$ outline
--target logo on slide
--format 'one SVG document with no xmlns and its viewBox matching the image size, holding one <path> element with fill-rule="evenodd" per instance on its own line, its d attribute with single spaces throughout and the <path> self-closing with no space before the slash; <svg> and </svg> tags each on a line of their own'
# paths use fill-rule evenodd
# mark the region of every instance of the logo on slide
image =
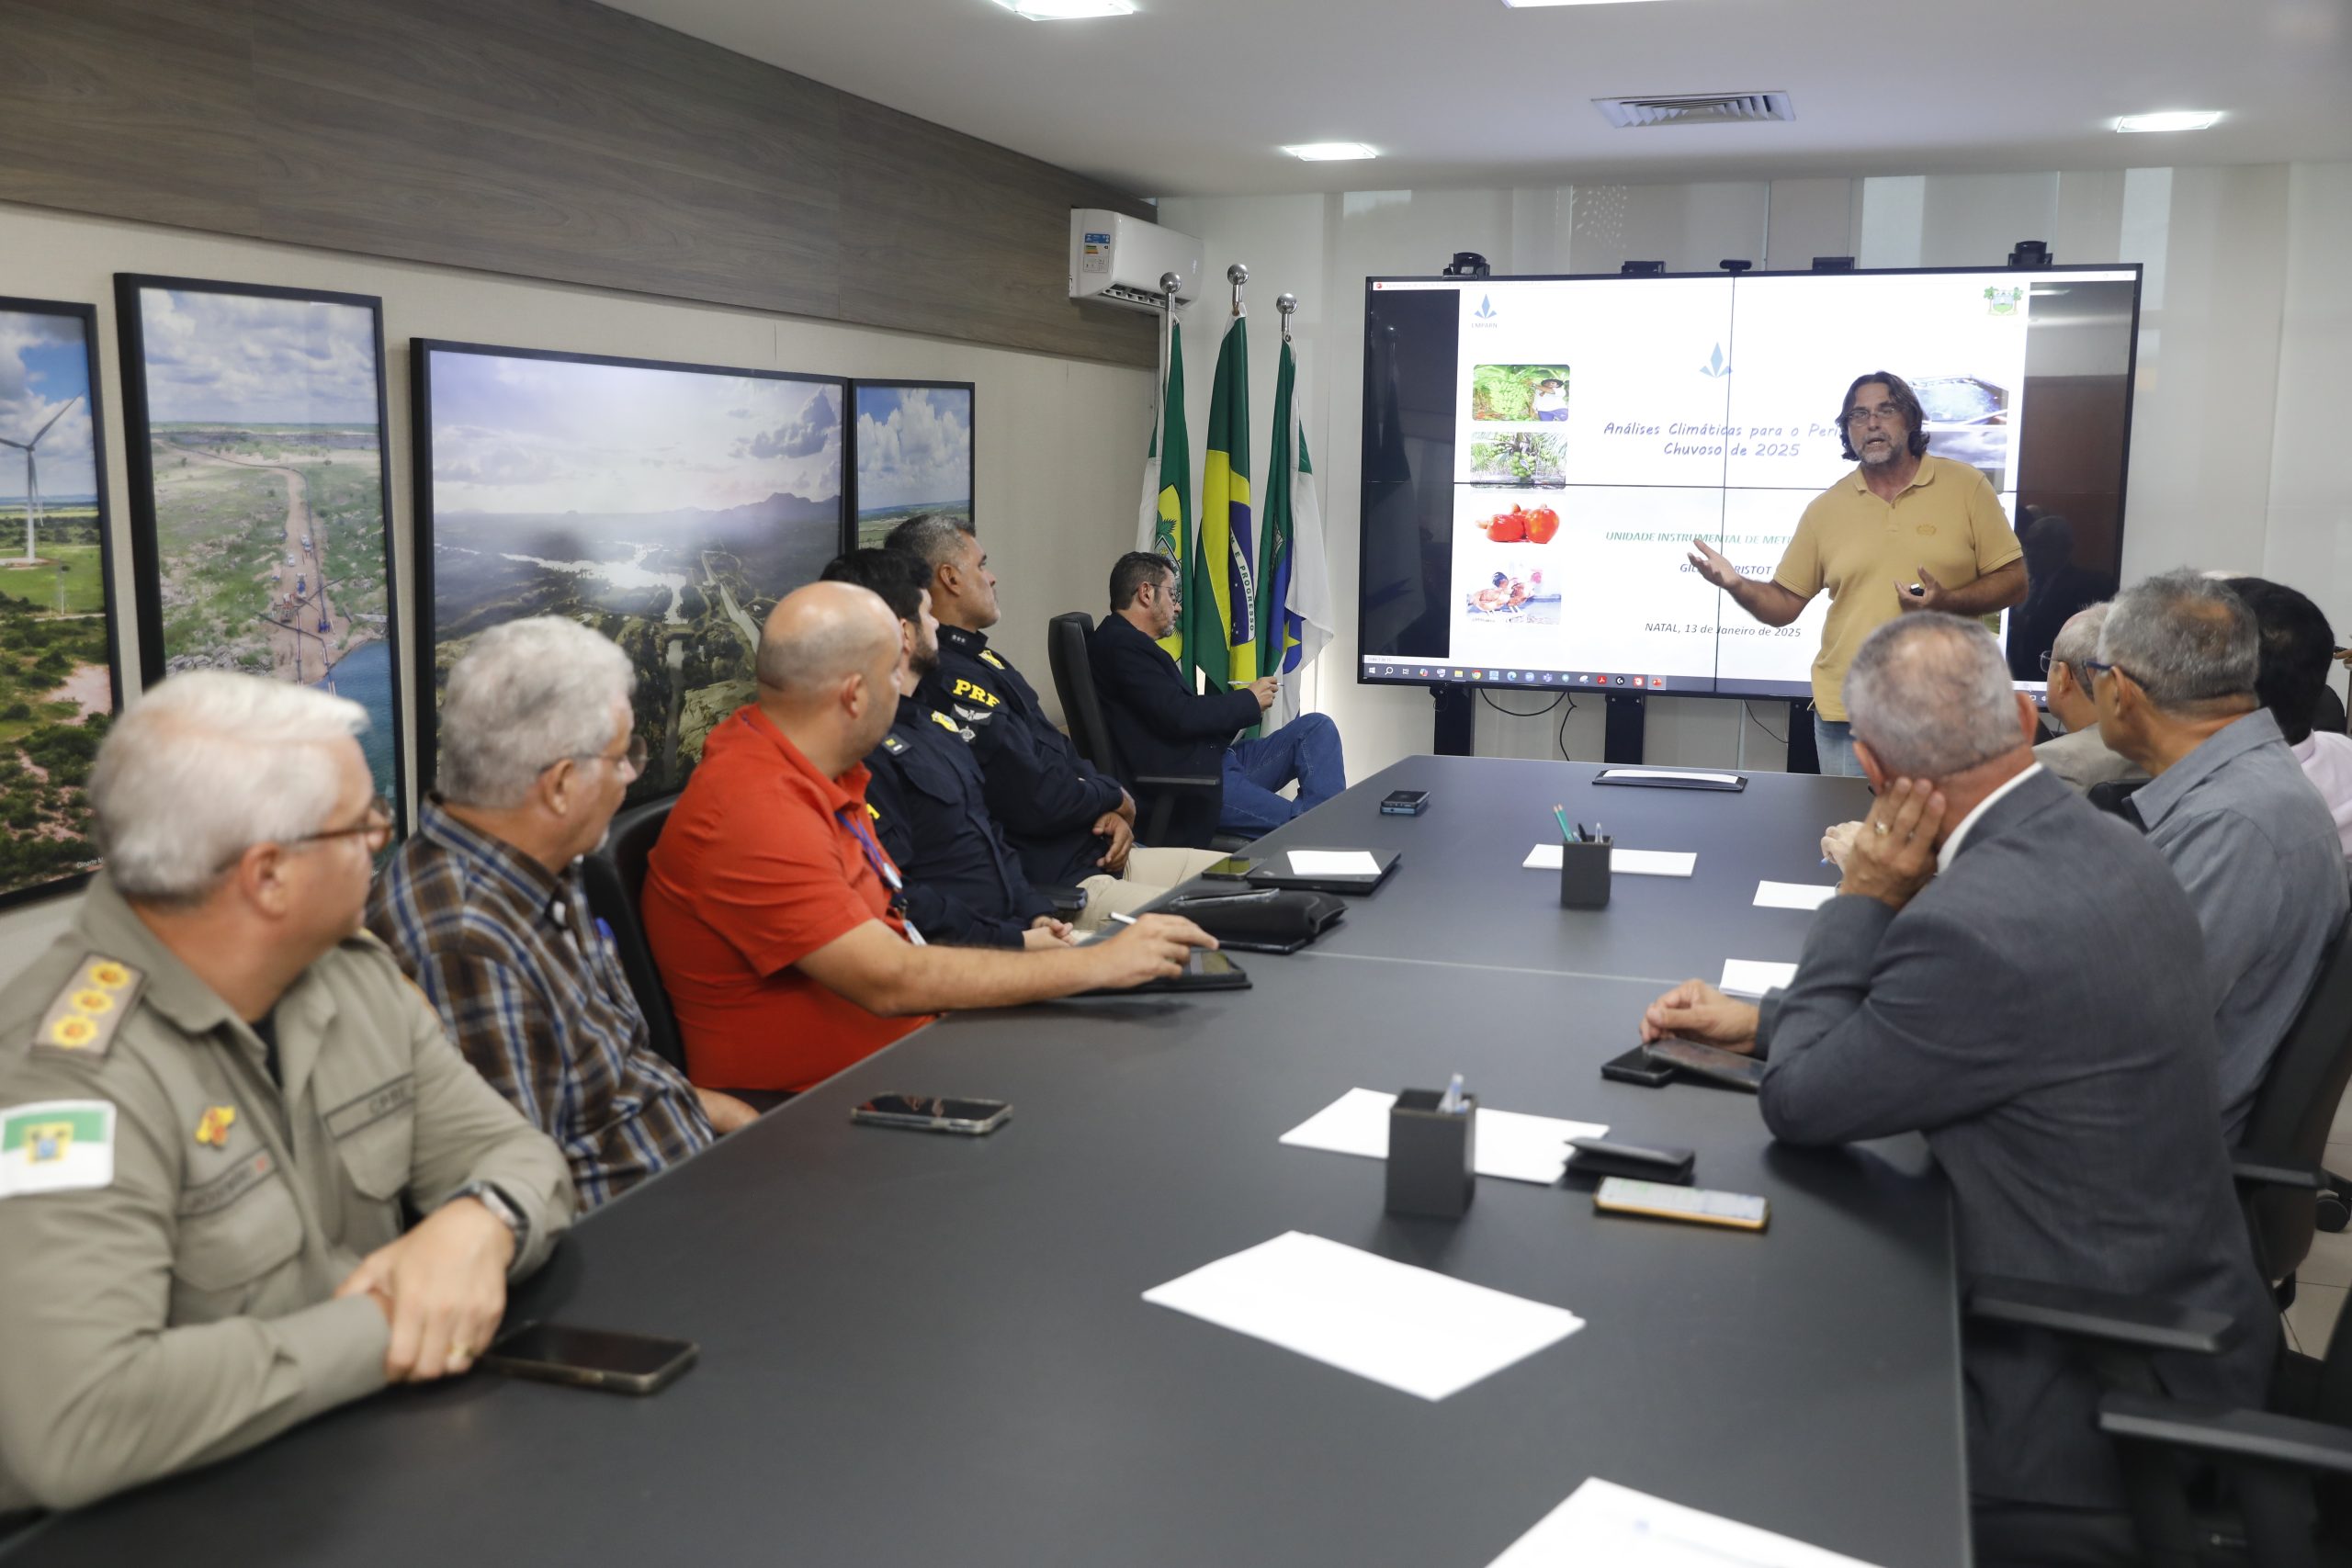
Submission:
<svg viewBox="0 0 2352 1568">
<path fill-rule="evenodd" d="M 2016 314 L 2026 291 L 2020 288 L 2008 288 L 1988 287 L 1984 290 L 1988 314 L 1996 316 L 2010 316 Z"/>
<path fill-rule="evenodd" d="M 1491 323 L 1496 318 L 1497 313 L 1492 307 L 1489 297 L 1482 296 L 1480 306 L 1474 318 L 1482 322 Z"/>
<path fill-rule="evenodd" d="M 1699 367 L 1700 373 L 1712 378 L 1720 378 L 1730 374 L 1730 367 L 1724 355 L 1722 346 L 1719 342 L 1713 347 L 1708 363 Z"/>
</svg>

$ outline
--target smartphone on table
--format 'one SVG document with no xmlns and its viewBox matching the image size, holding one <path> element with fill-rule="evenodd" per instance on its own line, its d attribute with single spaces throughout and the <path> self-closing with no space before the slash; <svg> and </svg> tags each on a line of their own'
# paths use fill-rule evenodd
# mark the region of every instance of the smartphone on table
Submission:
<svg viewBox="0 0 2352 1568">
<path fill-rule="evenodd" d="M 640 1395 L 650 1394 L 673 1382 L 697 1359 L 698 1348 L 692 1342 L 622 1332 L 583 1328 L 529 1320 L 503 1333 L 477 1363 L 481 1370 L 498 1374 Z"/>
</svg>

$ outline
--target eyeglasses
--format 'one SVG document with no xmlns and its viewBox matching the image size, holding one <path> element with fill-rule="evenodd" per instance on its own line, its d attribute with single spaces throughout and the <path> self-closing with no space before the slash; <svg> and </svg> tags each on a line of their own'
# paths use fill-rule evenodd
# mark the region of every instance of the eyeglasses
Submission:
<svg viewBox="0 0 2352 1568">
<path fill-rule="evenodd" d="M 2130 676 L 2132 672 L 2114 663 L 2094 660 L 2086 660 L 2081 662 L 2083 669 L 2094 682 L 2100 673 L 2111 671 Z M 2136 682 L 2140 679 L 2133 674 L 2132 679 Z"/>
<path fill-rule="evenodd" d="M 1894 404 L 1883 404 L 1871 409 L 1850 408 L 1844 416 L 1844 421 L 1849 427 L 1860 428 L 1873 422 L 1892 424 L 1902 422 L 1904 415 L 1902 410 Z"/>
<path fill-rule="evenodd" d="M 356 825 L 322 830 L 284 840 L 289 846 L 327 840 L 347 837 L 363 836 L 368 853 L 380 852 L 390 843 L 394 825 L 392 807 L 379 795 L 369 802 L 363 820 Z"/>
<path fill-rule="evenodd" d="M 650 749 L 644 736 L 632 734 L 624 753 L 617 759 L 605 752 L 575 753 L 543 765 L 540 773 L 562 761 L 602 761 L 625 769 L 632 778 L 641 776 L 650 756 Z"/>
</svg>

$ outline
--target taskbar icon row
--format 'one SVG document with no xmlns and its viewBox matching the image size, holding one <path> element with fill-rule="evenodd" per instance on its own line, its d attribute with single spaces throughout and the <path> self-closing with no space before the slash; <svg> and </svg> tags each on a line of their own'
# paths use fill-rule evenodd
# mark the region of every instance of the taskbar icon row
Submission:
<svg viewBox="0 0 2352 1568">
<path fill-rule="evenodd" d="M 1602 688 L 1634 690 L 1667 690 L 1668 680 L 1663 676 L 1519 670 L 1437 664 L 1405 663 L 1366 658 L 1363 671 L 1367 678 L 1483 683 L 1515 684 L 1538 687 Z"/>
</svg>

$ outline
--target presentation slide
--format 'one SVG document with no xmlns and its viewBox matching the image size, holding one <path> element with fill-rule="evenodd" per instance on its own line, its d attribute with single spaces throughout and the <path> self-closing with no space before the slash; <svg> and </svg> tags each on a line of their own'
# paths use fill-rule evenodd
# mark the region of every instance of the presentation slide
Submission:
<svg viewBox="0 0 2352 1568">
<path fill-rule="evenodd" d="M 2112 495 L 2066 493 L 2070 512 L 2113 513 L 2099 530 L 2064 522 L 2043 533 L 2095 578 L 2100 558 L 2120 558 L 2124 423 L 2081 418 L 2086 399 L 2127 400 L 2136 269 L 1640 277 L 1371 280 L 1368 288 L 1363 678 L 1793 695 L 1806 692 L 1829 602 L 1820 594 L 1785 628 L 1760 625 L 1690 566 L 1690 541 L 1705 540 L 1751 579 L 1772 576 L 1810 500 L 1852 472 L 1837 418 L 1853 377 L 1883 367 L 1908 380 L 1921 400 L 1930 454 L 1978 468 L 2020 527 L 2048 507 L 2020 511 L 2035 439 L 2052 444 L 2043 467 L 2112 476 Z M 2037 423 L 2029 400 L 2038 360 L 2054 412 Z M 1416 476 L 1434 457 L 1452 481 L 1435 492 Z M 2032 650 L 2010 649 L 2013 668 L 2034 670 Z M 2064 333 L 2033 331 L 2045 309 Z M 2085 432 L 2105 432 L 2100 450 L 2084 450 Z"/>
</svg>

